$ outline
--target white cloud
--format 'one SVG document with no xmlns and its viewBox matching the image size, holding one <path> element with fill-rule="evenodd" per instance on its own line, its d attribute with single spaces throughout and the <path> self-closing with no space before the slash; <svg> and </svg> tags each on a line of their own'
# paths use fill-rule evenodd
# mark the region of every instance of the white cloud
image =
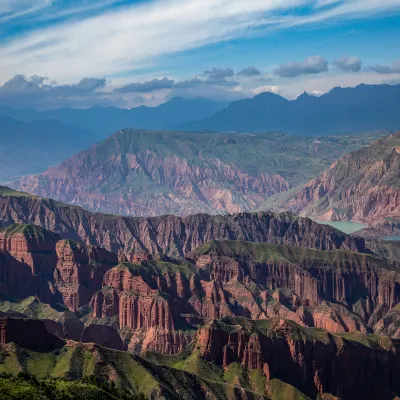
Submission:
<svg viewBox="0 0 400 400">
<path fill-rule="evenodd" d="M 122 8 L 80 20 L 73 20 L 44 29 L 28 33 L 3 44 L 0 48 L 0 83 L 7 80 L 17 73 L 29 75 L 40 74 L 54 77 L 57 81 L 70 82 L 78 79 L 83 76 L 109 76 L 115 74 L 130 73 L 156 61 L 161 56 L 196 48 L 204 45 L 257 34 L 259 28 L 276 29 L 328 20 L 357 17 L 400 7 L 400 0 L 387 0 L 383 6 L 380 0 L 358 0 L 334 2 L 327 7 L 321 7 L 313 0 L 288 0 L 284 2 L 277 0 L 188 0 L 184 2 L 180 0 L 159 0 Z M 314 8 L 311 15 L 295 15 L 295 7 L 306 5 Z"/>
<path fill-rule="evenodd" d="M 264 92 L 270 92 L 275 94 L 279 94 L 281 93 L 281 89 L 280 86 L 276 85 L 263 85 L 265 86 L 260 86 L 253 89 L 251 89 L 251 93 L 255 95 L 257 95 Z"/>
</svg>

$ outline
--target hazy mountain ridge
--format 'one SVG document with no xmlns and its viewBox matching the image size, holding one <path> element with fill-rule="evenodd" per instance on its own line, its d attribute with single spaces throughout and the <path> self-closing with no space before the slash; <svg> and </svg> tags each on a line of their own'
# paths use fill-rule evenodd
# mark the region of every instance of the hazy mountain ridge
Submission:
<svg viewBox="0 0 400 400">
<path fill-rule="evenodd" d="M 17 109 L 0 107 L 0 115 L 8 116 L 26 122 L 30 122 L 47 119 L 55 120 L 62 123 L 72 124 L 83 128 L 96 134 L 97 140 L 103 139 L 114 132 L 121 129 L 128 128 L 167 129 L 185 122 L 206 117 L 213 114 L 226 106 L 226 102 L 221 102 L 200 98 L 191 99 L 185 98 L 175 97 L 166 102 L 155 107 L 142 106 L 130 109 L 96 106 L 86 109 L 64 108 L 45 111 L 39 111 L 32 109 Z"/>
<path fill-rule="evenodd" d="M 400 101 L 400 85 L 368 85 L 362 84 L 353 88 L 345 88 L 337 87 L 319 97 L 309 95 L 305 93 L 294 100 L 290 101 L 276 94 L 270 93 L 262 93 L 251 99 L 245 99 L 230 103 L 228 107 L 205 119 L 181 125 L 180 129 L 191 130 L 199 130 L 206 129 L 218 131 L 246 132 L 269 131 L 276 130 L 303 135 L 323 135 L 335 133 L 351 133 L 369 130 L 385 129 L 393 131 L 397 130 L 400 125 L 400 117 L 397 107 Z"/>
<path fill-rule="evenodd" d="M 268 196 L 285 191 L 315 176 L 345 152 L 369 143 L 383 133 L 348 136 L 334 136 L 326 138 L 307 138 L 277 133 L 261 134 L 229 134 L 153 131 L 125 129 L 67 160 L 57 167 L 53 167 L 41 175 L 27 177 L 11 184 L 14 188 L 85 207 L 91 210 L 126 215 L 160 215 L 168 213 L 186 215 L 200 212 L 215 213 L 232 213 L 256 209 Z"/>
<path fill-rule="evenodd" d="M 52 165 L 56 165 L 66 158 L 83 149 L 91 145 L 97 141 L 96 135 L 82 128 L 76 126 L 64 124 L 53 120 L 36 121 L 27 123 L 16 120 L 12 118 L 0 115 L 0 181 L 6 181 L 24 175 L 42 172 Z"/>
</svg>

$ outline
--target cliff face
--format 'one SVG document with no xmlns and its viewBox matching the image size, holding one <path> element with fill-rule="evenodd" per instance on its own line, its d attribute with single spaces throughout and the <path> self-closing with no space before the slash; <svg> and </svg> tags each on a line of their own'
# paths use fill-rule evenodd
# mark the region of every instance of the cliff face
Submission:
<svg viewBox="0 0 400 400">
<path fill-rule="evenodd" d="M 21 225 L 15 224 L 0 231 L 0 252 L 7 252 L 14 258 L 20 262 L 30 267 L 32 274 L 40 274 L 48 276 L 51 275 L 56 261 L 56 255 L 54 249 L 56 242 L 61 238 L 56 234 L 34 225 Z"/>
<path fill-rule="evenodd" d="M 266 379 L 267 392 L 272 378 L 283 379 L 312 398 L 329 393 L 343 400 L 359 398 L 380 399 L 392 399 L 394 394 L 400 389 L 396 376 L 400 370 L 398 342 L 383 338 L 375 342 L 359 333 L 339 335 L 330 335 L 322 331 L 318 334 L 314 331 L 301 328 L 292 322 L 281 319 L 253 322 L 246 320 L 230 318 L 220 321 L 214 321 L 199 330 L 196 343 L 200 356 L 206 360 L 221 365 L 225 370 L 233 363 L 239 363 L 251 370 L 260 370 Z"/>
<path fill-rule="evenodd" d="M 290 209 L 297 213 L 301 211 L 302 215 L 324 220 L 352 220 L 370 223 L 387 218 L 400 218 L 400 132 L 378 140 L 369 146 L 344 156 L 332 164 L 330 168 L 318 177 L 308 182 L 303 189 L 299 192 L 286 204 L 285 208 Z"/>
<path fill-rule="evenodd" d="M 205 321 L 232 316 L 242 316 L 256 321 L 278 316 L 295 321 L 298 325 L 320 328 L 339 333 L 358 331 L 366 333 L 379 330 L 382 318 L 400 303 L 400 271 L 377 258 L 344 250 L 320 251 L 296 247 L 235 241 L 213 241 L 187 254 L 188 262 L 169 260 L 146 260 L 139 264 L 123 263 L 109 270 L 104 276 L 103 289 L 95 294 L 90 303 L 94 319 L 117 321 L 118 328 L 130 332 L 126 339 L 130 350 L 142 352 L 153 350 L 167 354 L 174 354 L 180 351 L 190 342 L 197 327 Z"/>
<path fill-rule="evenodd" d="M 89 303 L 90 299 L 95 292 L 101 288 L 103 277 L 107 270 L 116 265 L 118 261 L 116 255 L 107 251 L 102 248 L 97 248 L 93 246 L 87 246 L 68 240 L 61 240 L 56 244 L 57 262 L 54 272 L 54 283 L 56 290 L 61 297 L 64 304 L 72 311 L 77 311 L 80 307 Z"/>
<path fill-rule="evenodd" d="M 117 255 L 97 246 L 88 246 L 68 240 L 61 240 L 58 235 L 34 225 L 15 224 L 0 231 L 0 294 L 7 297 L 16 297 L 22 299 L 31 296 L 36 296 L 42 301 L 49 303 L 58 302 L 67 306 L 71 311 L 75 312 L 82 306 L 88 304 L 93 294 L 101 288 L 104 274 L 119 262 Z"/>
<path fill-rule="evenodd" d="M 320 225 L 308 219 L 297 217 L 290 213 L 278 213 L 267 212 L 234 214 L 229 216 L 199 214 L 182 217 L 168 215 L 159 217 L 139 218 L 113 216 L 89 212 L 81 208 L 62 204 L 51 200 L 28 196 L 15 195 L 11 196 L 0 196 L 0 225 L 6 226 L 16 222 L 35 224 L 55 232 L 64 238 L 68 238 L 92 245 L 104 247 L 108 250 L 117 253 L 121 249 L 128 255 L 133 252 L 169 254 L 182 257 L 185 253 L 210 240 L 217 239 L 242 240 L 290 245 L 297 245 L 324 250 L 343 248 L 362 252 L 366 250 L 363 239 L 353 238 L 331 227 Z"/>
</svg>

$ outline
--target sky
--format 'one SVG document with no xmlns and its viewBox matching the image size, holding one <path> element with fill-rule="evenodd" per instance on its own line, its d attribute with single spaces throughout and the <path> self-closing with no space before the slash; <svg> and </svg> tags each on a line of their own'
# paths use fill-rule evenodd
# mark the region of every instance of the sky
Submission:
<svg viewBox="0 0 400 400">
<path fill-rule="evenodd" d="M 400 82 L 400 0 L 145 0 L 0 0 L 0 106 L 46 109 L 66 106 L 84 108 L 96 105 L 130 108 L 142 105 L 155 106 L 175 96 L 190 97 L 204 97 L 216 100 L 230 101 L 254 96 L 267 90 L 293 100 L 303 91 L 319 96 L 337 86 L 347 87 L 361 84 L 395 84 Z"/>
</svg>

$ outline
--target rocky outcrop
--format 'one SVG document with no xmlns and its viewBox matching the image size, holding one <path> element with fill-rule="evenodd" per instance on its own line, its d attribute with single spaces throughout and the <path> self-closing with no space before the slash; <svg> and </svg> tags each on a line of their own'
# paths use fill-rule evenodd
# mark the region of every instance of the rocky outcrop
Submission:
<svg viewBox="0 0 400 400">
<path fill-rule="evenodd" d="M 284 207 L 302 215 L 324 220 L 351 220 L 371 223 L 388 218 L 400 218 L 400 151 L 400 132 L 389 136 L 378 140 L 369 146 L 344 156 L 333 164 L 323 174 L 307 183 L 304 188 L 295 195 Z"/>
<path fill-rule="evenodd" d="M 63 345 L 63 341 L 48 331 L 43 321 L 37 320 L 17 318 L 8 318 L 0 318 L 0 345 L 4 345 L 12 342 L 18 344 L 19 346 L 31 349 L 44 349 Z"/>
<path fill-rule="evenodd" d="M 359 331 L 364 333 L 375 331 L 377 322 L 400 302 L 400 272 L 382 260 L 372 256 L 343 250 L 321 251 L 298 247 L 236 241 L 212 241 L 187 254 L 190 263 L 179 261 L 144 260 L 140 265 L 123 263 L 105 273 L 102 290 L 94 295 L 90 303 L 94 319 L 117 321 L 118 329 L 131 331 L 131 336 L 126 340 L 129 350 L 143 352 L 150 350 L 171 354 L 178 352 L 189 342 L 193 331 L 205 321 L 232 316 L 241 316 L 255 320 L 279 317 L 292 320 L 302 326 L 326 329 L 335 333 Z M 386 310 L 379 317 L 378 309 Z"/>
<path fill-rule="evenodd" d="M 122 217 L 91 213 L 81 208 L 62 204 L 51 200 L 32 197 L 31 196 L 0 196 L 0 225 L 6 226 L 15 222 L 33 223 L 57 233 L 62 237 L 105 248 L 115 253 L 122 249 L 127 254 L 143 253 L 182 256 L 187 252 L 212 239 L 246 240 L 256 242 L 269 242 L 278 244 L 295 245 L 326 250 L 342 248 L 361 252 L 366 251 L 363 239 L 351 237 L 331 227 L 318 224 L 306 218 L 300 218 L 290 213 L 279 214 L 270 212 L 244 213 L 224 216 L 201 214 L 180 217 L 169 215 L 159 217 L 139 218 Z"/>
<path fill-rule="evenodd" d="M 92 324 L 85 328 L 80 339 L 82 343 L 95 343 L 100 345 L 106 347 L 118 350 L 123 350 L 124 346 L 121 338 L 118 333 L 113 327 L 104 325 Z"/>
<path fill-rule="evenodd" d="M 101 288 L 103 277 L 107 270 L 115 266 L 118 262 L 117 256 L 102 248 L 91 246 L 87 246 L 68 240 L 61 240 L 56 244 L 57 259 L 58 257 L 56 268 L 54 272 L 54 284 L 58 293 L 61 297 L 64 304 L 72 311 L 76 311 L 82 306 L 88 304 L 93 294 Z"/>
<path fill-rule="evenodd" d="M 296 387 L 313 399 L 327 392 L 344 400 L 358 398 L 381 399 L 393 399 L 393 393 L 399 392 L 400 388 L 396 375 L 400 372 L 400 366 L 397 341 L 386 338 L 370 338 L 359 333 L 332 336 L 324 331 L 318 332 L 302 328 L 290 321 L 278 318 L 265 321 L 252 321 L 234 318 L 214 321 L 199 330 L 196 345 L 202 358 L 226 368 L 233 363 L 240 363 L 249 370 L 258 370 L 265 376 L 267 388 L 271 379 L 276 378 L 281 379 Z"/>
<path fill-rule="evenodd" d="M 310 300 L 315 304 L 320 304 L 322 300 L 331 301 L 349 305 L 356 299 L 369 296 L 375 304 L 386 303 L 391 309 L 400 301 L 400 271 L 395 271 L 383 261 L 372 256 L 339 250 L 330 252 L 324 252 L 299 247 L 279 246 L 262 243 L 255 243 L 235 241 L 213 241 L 188 254 L 188 258 L 195 262 L 200 266 L 206 267 L 214 279 L 222 280 L 226 279 L 226 275 L 232 274 L 232 266 L 235 266 L 236 274 L 229 278 L 244 281 L 251 281 L 268 289 L 288 288 L 302 298 Z M 208 263 L 204 265 L 204 258 L 208 259 Z"/>
<path fill-rule="evenodd" d="M 33 275 L 51 276 L 56 262 L 55 245 L 60 238 L 57 234 L 54 233 L 35 225 L 14 224 L 0 231 L 0 252 L 7 252 L 14 258 L 20 262 L 30 267 Z"/>
<path fill-rule="evenodd" d="M 0 294 L 6 297 L 14 297 L 22 299 L 32 296 L 36 296 L 45 303 L 58 303 L 65 304 L 71 311 L 75 312 L 82 306 L 88 304 L 93 294 L 102 287 L 103 274 L 118 263 L 117 255 L 97 246 L 88 246 L 68 240 L 59 240 L 60 236 L 35 225 L 14 224 L 0 231 Z"/>
</svg>

